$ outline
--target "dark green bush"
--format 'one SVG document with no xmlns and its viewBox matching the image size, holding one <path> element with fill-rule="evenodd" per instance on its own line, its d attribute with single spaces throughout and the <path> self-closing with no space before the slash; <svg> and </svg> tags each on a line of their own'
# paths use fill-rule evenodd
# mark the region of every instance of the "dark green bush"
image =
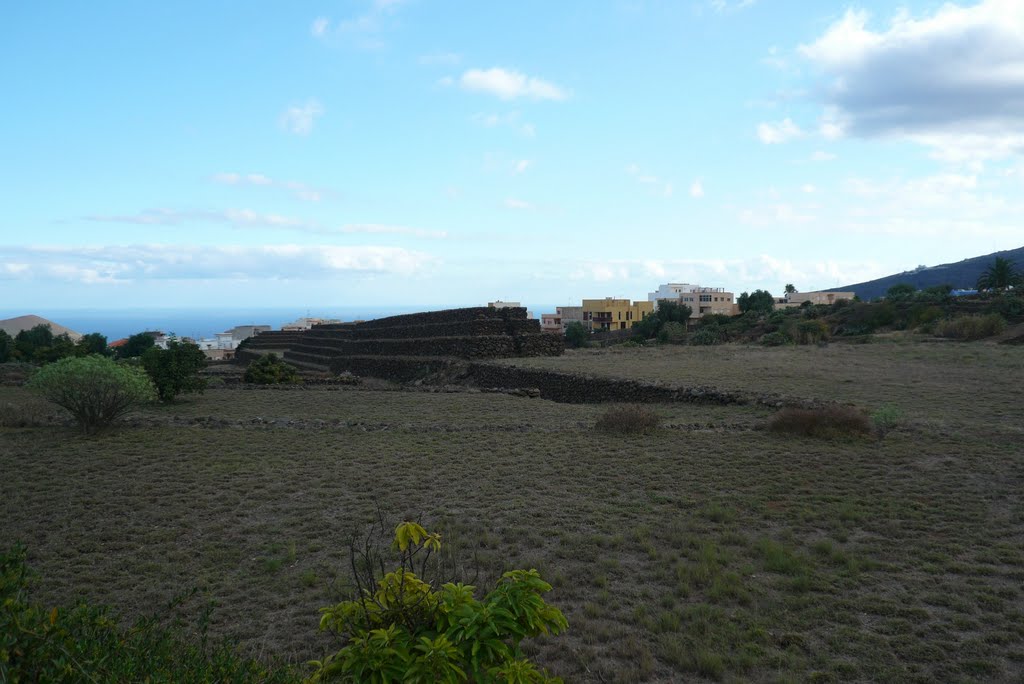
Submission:
<svg viewBox="0 0 1024 684">
<path fill-rule="evenodd" d="M 706 326 L 701 328 L 688 339 L 691 345 L 703 346 L 716 345 L 726 342 L 726 336 L 722 328 L 716 325 Z"/>
<path fill-rule="evenodd" d="M 269 669 L 256 661 L 243 659 L 229 643 L 208 644 L 205 635 L 205 619 L 201 621 L 200 639 L 187 639 L 180 628 L 163 626 L 157 618 L 143 620 L 128 628 L 120 628 L 118 619 L 104 609 L 81 604 L 70 608 L 45 607 L 30 600 L 29 591 L 33 577 L 25 565 L 26 553 L 24 547 L 16 546 L 0 556 L 0 682 L 36 682 L 59 683 L 98 682 L 233 682 L 239 684 L 246 682 L 299 682 L 298 676 L 287 669 Z"/>
<path fill-rule="evenodd" d="M 572 348 L 578 348 L 584 346 L 589 339 L 590 333 L 584 325 L 578 321 L 573 321 L 566 326 L 565 333 L 566 344 Z"/>
<path fill-rule="evenodd" d="M 642 434 L 650 432 L 657 428 L 661 422 L 661 416 L 650 408 L 640 405 L 624 405 L 610 408 L 601 415 L 595 424 L 595 429 L 603 432 L 619 434 Z"/>
<path fill-rule="evenodd" d="M 793 343 L 791 338 L 783 332 L 775 331 L 761 336 L 760 341 L 762 345 L 771 347 L 788 345 Z"/>
<path fill-rule="evenodd" d="M 685 324 L 679 322 L 671 321 L 663 324 L 658 334 L 658 342 L 677 344 L 684 342 L 687 334 L 687 329 Z"/>
<path fill-rule="evenodd" d="M 140 368 L 120 364 L 108 358 L 97 356 L 89 356 L 80 358 L 68 357 L 45 366 L 29 379 L 28 385 L 40 391 L 46 399 L 68 410 L 85 434 L 91 434 L 102 430 L 140 404 L 155 400 L 157 396 L 153 385 L 146 373 Z"/>
<path fill-rule="evenodd" d="M 206 386 L 206 381 L 198 376 L 199 371 L 206 366 L 206 356 L 196 344 L 171 341 L 166 349 L 155 347 L 146 350 L 141 357 L 141 364 L 154 383 L 161 401 L 172 401 L 179 393 L 194 392 L 201 393 Z"/>
<path fill-rule="evenodd" d="M 244 377 L 245 382 L 257 384 L 272 384 L 295 383 L 300 381 L 297 369 L 278 358 L 276 354 L 270 353 L 254 361 L 247 367 Z"/>
<path fill-rule="evenodd" d="M 793 326 L 793 330 L 790 334 L 797 344 L 805 345 L 812 344 L 817 344 L 826 341 L 829 336 L 829 328 L 826 322 L 820 319 L 809 319 L 799 321 Z"/>
<path fill-rule="evenodd" d="M 997 335 L 1003 332 L 1006 327 L 1006 321 L 998 314 L 990 314 L 983 316 L 960 316 L 952 319 L 936 322 L 934 331 L 937 336 L 965 341 L 977 340 Z"/>
<path fill-rule="evenodd" d="M 768 430 L 775 433 L 824 438 L 860 437 L 872 434 L 872 423 L 868 416 L 861 411 L 851 407 L 832 406 L 816 409 L 785 408 L 773 415 L 768 422 Z"/>
</svg>

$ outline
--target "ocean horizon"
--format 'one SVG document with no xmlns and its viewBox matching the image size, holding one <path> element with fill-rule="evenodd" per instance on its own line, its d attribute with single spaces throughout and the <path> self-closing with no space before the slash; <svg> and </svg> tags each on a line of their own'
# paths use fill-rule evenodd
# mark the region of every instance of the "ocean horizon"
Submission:
<svg viewBox="0 0 1024 684">
<path fill-rule="evenodd" d="M 249 307 L 206 309 L 189 308 L 145 309 L 73 309 L 41 308 L 30 310 L 0 310 L 0 319 L 29 315 L 36 315 L 82 334 L 97 332 L 106 336 L 110 342 L 139 332 L 156 330 L 194 339 L 208 338 L 239 325 L 269 325 L 274 329 L 303 317 L 339 319 L 343 321 L 368 320 L 402 314 L 461 307 L 443 305 L 434 307 L 414 306 L 346 307 Z M 554 311 L 554 307 L 526 306 L 538 318 L 542 312 Z"/>
</svg>

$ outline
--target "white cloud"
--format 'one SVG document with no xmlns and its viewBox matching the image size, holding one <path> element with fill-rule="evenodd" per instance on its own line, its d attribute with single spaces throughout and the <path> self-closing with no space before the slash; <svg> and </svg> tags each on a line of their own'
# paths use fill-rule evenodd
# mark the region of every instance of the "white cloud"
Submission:
<svg viewBox="0 0 1024 684">
<path fill-rule="evenodd" d="M 320 279 L 349 274 L 385 274 L 413 275 L 431 266 L 437 260 L 430 255 L 397 247 L 277 244 L 261 246 L 228 246 L 147 244 L 123 246 L 26 246 L 2 247 L 5 253 L 15 255 L 28 266 L 15 274 L 19 277 L 62 280 L 87 284 L 105 284 L 158 280 Z"/>
<path fill-rule="evenodd" d="M 704 197 L 705 193 L 704 187 L 702 181 L 699 179 L 695 179 L 691 185 L 689 191 L 691 197 L 698 199 Z"/>
<path fill-rule="evenodd" d="M 652 193 L 660 194 L 665 197 L 673 196 L 674 190 L 673 182 L 666 181 L 653 174 L 643 170 L 635 163 L 630 163 L 625 168 L 625 172 L 630 176 L 634 178 L 637 183 L 651 187 Z"/>
<path fill-rule="evenodd" d="M 782 121 L 777 123 L 762 123 L 757 126 L 757 134 L 762 143 L 767 144 L 780 144 L 799 137 L 803 135 L 802 131 L 790 118 L 786 118 Z"/>
<path fill-rule="evenodd" d="M 462 57 L 457 53 L 448 52 L 446 53 L 435 53 L 422 55 L 417 58 L 419 64 L 427 66 L 439 65 L 452 66 L 458 65 L 461 61 Z M 448 76 L 449 86 L 453 80 Z"/>
<path fill-rule="evenodd" d="M 536 77 L 530 77 L 518 71 L 496 67 L 488 69 L 470 69 L 463 73 L 459 80 L 460 86 L 465 90 L 490 94 L 505 100 L 524 98 L 539 100 L 564 100 L 568 98 L 568 93 L 560 87 L 552 83 Z"/>
<path fill-rule="evenodd" d="M 413 227 L 379 224 L 349 224 L 338 226 L 324 225 L 315 221 L 280 214 L 256 212 L 250 209 L 202 210 L 181 211 L 162 208 L 144 210 L 135 214 L 113 215 L 92 215 L 83 217 L 87 220 L 108 223 L 124 223 L 138 225 L 160 225 L 219 224 L 239 228 L 259 228 L 278 229 L 319 234 L 346 234 L 363 233 L 383 235 L 402 235 L 410 237 L 440 239 L 447 237 L 447 232 Z"/>
<path fill-rule="evenodd" d="M 808 194 L 812 194 L 816 192 L 818 188 L 812 184 L 805 184 L 801 187 L 801 191 Z"/>
<path fill-rule="evenodd" d="M 514 166 L 514 173 L 521 174 L 525 172 L 530 166 L 532 162 L 526 159 L 524 159 L 516 162 Z"/>
<path fill-rule="evenodd" d="M 504 201 L 504 206 L 509 209 L 516 210 L 529 210 L 535 208 L 532 204 L 523 200 L 515 198 L 506 198 Z"/>
<path fill-rule="evenodd" d="M 447 232 L 443 231 L 429 230 L 411 227 L 377 224 L 350 224 L 341 227 L 337 232 L 347 233 L 387 234 L 398 235 L 406 235 L 415 237 L 440 239 L 447 237 Z"/>
<path fill-rule="evenodd" d="M 502 114 L 493 113 L 487 114 L 480 113 L 473 115 L 472 120 L 475 123 L 486 128 L 506 127 L 510 128 L 526 138 L 531 138 L 535 136 L 535 128 L 532 123 L 524 121 L 518 111 L 514 111 Z"/>
<path fill-rule="evenodd" d="M 811 155 L 810 160 L 812 161 L 819 162 L 830 161 L 835 159 L 838 157 L 834 154 L 826 151 L 821 150 L 817 150 Z"/>
<path fill-rule="evenodd" d="M 318 17 L 312 22 L 310 30 L 311 35 L 315 37 L 322 37 L 327 33 L 329 26 L 329 19 L 325 17 Z"/>
<path fill-rule="evenodd" d="M 745 9 L 756 4 L 757 0 L 735 0 L 730 2 L 729 0 L 709 0 L 709 6 L 717 13 L 729 13 Z"/>
<path fill-rule="evenodd" d="M 225 173 L 217 173 L 212 177 L 213 181 L 219 184 L 235 186 L 250 186 L 280 188 L 284 189 L 300 200 L 314 202 L 322 200 L 326 192 L 297 181 L 279 181 L 265 175 L 256 173 L 246 174 L 229 172 Z"/>
<path fill-rule="evenodd" d="M 280 125 L 288 132 L 299 135 L 308 135 L 313 129 L 315 120 L 324 114 L 324 108 L 317 99 L 309 99 L 303 104 L 289 106 L 280 117 Z"/>
<path fill-rule="evenodd" d="M 933 148 L 935 157 L 949 161 L 999 158 L 1024 152 L 1024 3 L 1019 0 L 985 0 L 970 6 L 946 3 L 930 14 L 917 18 L 904 11 L 898 12 L 882 30 L 869 28 L 870 15 L 863 11 L 849 10 L 814 42 L 799 47 L 799 52 L 826 76 L 829 83 L 820 90 L 826 109 L 819 130 L 826 136 L 886 137 L 909 140 Z"/>
</svg>

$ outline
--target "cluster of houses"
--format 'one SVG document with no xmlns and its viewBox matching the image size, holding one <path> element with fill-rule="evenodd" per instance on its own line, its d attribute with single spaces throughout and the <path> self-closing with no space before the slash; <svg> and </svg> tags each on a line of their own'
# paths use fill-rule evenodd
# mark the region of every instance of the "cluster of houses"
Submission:
<svg viewBox="0 0 1024 684">
<path fill-rule="evenodd" d="M 270 325 L 250 325 L 237 326 L 208 338 L 193 339 L 188 337 L 180 338 L 172 333 L 165 333 L 161 331 L 144 331 L 154 339 L 154 345 L 159 348 L 166 349 L 171 341 L 181 341 L 195 343 L 210 360 L 229 360 L 234 358 L 235 351 L 244 340 L 272 329 Z M 303 317 L 281 326 L 281 331 L 299 331 L 308 330 L 316 325 L 342 323 L 339 319 Z M 108 347 L 116 348 L 128 342 L 127 338 L 113 341 Z"/>
<path fill-rule="evenodd" d="M 541 329 L 553 332 L 563 332 L 572 322 L 579 322 L 589 331 L 625 330 L 655 311 L 659 302 L 666 301 L 677 302 L 691 308 L 691 320 L 711 314 L 734 315 L 740 313 L 734 293 L 718 287 L 707 287 L 686 283 L 665 283 L 653 292 L 649 293 L 646 301 L 608 297 L 601 299 L 583 299 L 580 306 L 556 307 L 556 312 L 540 314 Z M 855 292 L 824 292 L 798 293 L 794 292 L 775 298 L 775 309 L 797 307 L 807 302 L 814 304 L 830 304 L 842 299 L 853 300 Z"/>
<path fill-rule="evenodd" d="M 706 287 L 685 283 L 665 283 L 649 294 L 646 301 L 611 297 L 596 299 L 583 299 L 580 306 L 556 307 L 556 312 L 540 314 L 540 324 L 543 331 L 563 333 L 570 324 L 577 321 L 590 331 L 624 330 L 654 313 L 659 303 L 665 301 L 677 302 L 691 308 L 691 321 L 710 314 L 733 315 L 740 313 L 734 293 L 718 287 Z M 270 325 L 239 325 L 211 337 L 194 340 L 185 337 L 184 341 L 195 342 L 210 360 L 228 360 L 234 358 L 235 351 L 244 340 L 272 329 Z M 775 298 L 775 309 L 797 307 L 809 302 L 813 304 L 830 304 L 842 299 L 853 300 L 855 292 L 823 292 L 801 293 L 794 292 Z M 308 330 L 317 325 L 342 323 L 339 319 L 303 317 L 281 326 L 281 331 L 299 331 Z M 178 338 L 159 331 L 150 331 L 156 346 L 166 349 L 169 342 Z M 495 308 L 520 307 L 520 302 L 496 300 L 487 304 Z M 127 340 L 117 340 L 111 347 L 122 344 Z M 535 318 L 531 312 L 527 312 L 527 318 Z"/>
</svg>

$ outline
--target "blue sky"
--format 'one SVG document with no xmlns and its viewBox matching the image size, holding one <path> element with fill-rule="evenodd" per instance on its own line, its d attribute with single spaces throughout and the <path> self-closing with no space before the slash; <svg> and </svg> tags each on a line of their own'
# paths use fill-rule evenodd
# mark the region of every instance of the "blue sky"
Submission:
<svg viewBox="0 0 1024 684">
<path fill-rule="evenodd" d="M 819 289 L 1024 245 L 1024 2 L 1001 0 L 959 4 L 758 0 L 467 3 L 436 0 L 352 0 L 336 2 L 17 3 L 5 6 L 0 24 L 1 148 L 0 297 L 5 309 L 263 306 L 459 306 L 501 299 L 548 305 L 606 296 L 642 298 L 662 282 L 679 281 L 744 290 Z"/>
</svg>

